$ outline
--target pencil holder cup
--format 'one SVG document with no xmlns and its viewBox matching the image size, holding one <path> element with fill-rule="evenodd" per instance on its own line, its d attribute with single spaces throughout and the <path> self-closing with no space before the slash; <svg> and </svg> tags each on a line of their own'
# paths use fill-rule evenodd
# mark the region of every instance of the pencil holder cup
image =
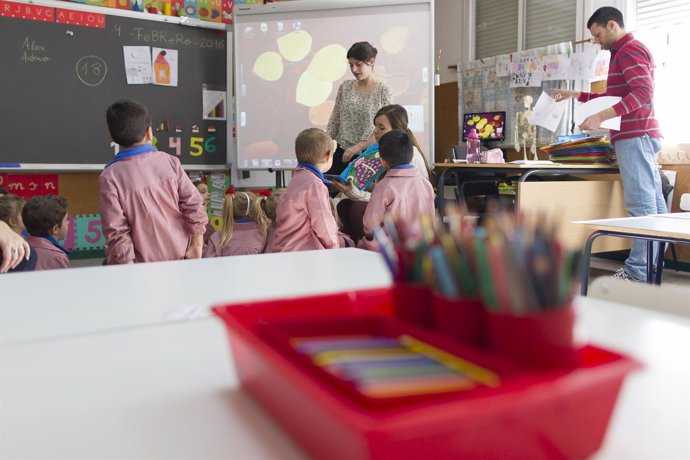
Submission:
<svg viewBox="0 0 690 460">
<path fill-rule="evenodd" d="M 486 312 L 482 301 L 476 298 L 460 299 L 450 299 L 437 293 L 432 293 L 432 303 L 433 325 L 434 329 L 447 336 L 456 340 L 469 344 L 482 347 L 486 342 Z"/>
<path fill-rule="evenodd" d="M 427 286 L 396 282 L 393 287 L 393 297 L 395 314 L 398 319 L 428 328 L 432 328 L 432 317 L 431 294 Z"/>
<path fill-rule="evenodd" d="M 496 353 L 518 362 L 525 367 L 532 370 L 541 370 L 574 367 L 578 362 L 578 356 L 574 341 L 574 330 L 575 314 L 571 304 L 542 312 L 521 316 L 489 313 L 487 319 L 489 348 Z"/>
</svg>

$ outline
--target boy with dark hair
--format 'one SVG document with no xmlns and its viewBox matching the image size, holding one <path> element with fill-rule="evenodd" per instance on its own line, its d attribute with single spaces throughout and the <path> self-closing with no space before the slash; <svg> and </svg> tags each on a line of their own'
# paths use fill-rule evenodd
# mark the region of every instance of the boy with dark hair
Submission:
<svg viewBox="0 0 690 460">
<path fill-rule="evenodd" d="M 204 232 L 209 219 L 203 207 L 203 199 L 187 175 L 176 157 L 156 150 L 152 143 L 151 115 L 148 109 L 140 103 L 129 100 L 121 100 L 114 103 L 107 109 L 106 118 L 110 136 L 122 148 L 113 160 L 107 164 L 98 181 L 102 224 L 105 240 L 106 264 L 122 264 L 171 260 L 186 258 L 201 258 Z"/>
<path fill-rule="evenodd" d="M 65 198 L 53 195 L 33 197 L 27 200 L 22 211 L 22 219 L 29 234 L 27 240 L 37 255 L 36 270 L 71 268 L 68 257 L 69 251 L 60 245 L 59 240 L 64 240 L 67 234 L 68 224 L 67 202 Z"/>
<path fill-rule="evenodd" d="M 434 216 L 434 193 L 431 185 L 427 178 L 422 177 L 410 162 L 413 156 L 413 146 L 412 141 L 407 133 L 399 129 L 395 129 L 383 135 L 379 141 L 379 151 L 382 163 L 387 171 L 384 177 L 377 184 L 373 191 L 363 219 L 365 237 L 360 241 L 360 246 L 369 249 L 376 249 L 376 244 L 372 241 L 374 228 L 381 226 L 385 214 L 391 214 L 395 220 L 408 223 L 412 232 L 419 232 L 418 224 L 420 216 L 425 215 Z"/>
<path fill-rule="evenodd" d="M 315 128 L 310 128 L 301 132 L 296 138 L 295 149 L 298 165 L 286 190 L 281 197 L 276 210 L 276 229 L 272 247 L 273 252 L 286 252 L 308 250 L 337 248 L 345 245 L 339 237 L 337 224 L 332 211 L 327 185 L 323 173 L 332 166 L 335 143 L 325 131 Z"/>
</svg>

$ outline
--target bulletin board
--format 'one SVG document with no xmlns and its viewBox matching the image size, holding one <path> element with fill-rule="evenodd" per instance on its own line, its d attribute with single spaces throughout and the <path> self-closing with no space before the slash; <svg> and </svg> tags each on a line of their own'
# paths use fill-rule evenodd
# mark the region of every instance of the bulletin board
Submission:
<svg viewBox="0 0 690 460">
<path fill-rule="evenodd" d="M 196 21 L 193 26 L 181 25 L 184 19 L 72 4 L 65 2 L 9 2 L 0 0 L 0 63 L 0 86 L 3 90 L 0 118 L 3 147 L 0 153 L 0 167 L 43 168 L 67 169 L 63 165 L 88 166 L 98 169 L 111 160 L 117 148 L 110 140 L 105 121 L 105 109 L 117 99 L 130 98 L 145 104 L 152 112 L 155 141 L 158 149 L 177 156 L 183 165 L 204 166 L 225 166 L 228 162 L 227 71 L 230 49 L 225 25 Z M 151 68 L 155 70 L 164 65 L 169 77 L 156 84 L 128 84 L 127 74 L 133 74 L 132 65 L 125 65 L 125 46 L 136 46 L 151 53 Z M 169 61 L 159 63 L 157 49 L 168 50 Z"/>
<path fill-rule="evenodd" d="M 458 67 L 459 105 L 459 113 L 461 121 L 463 113 L 506 111 L 505 140 L 501 146 L 510 147 L 514 146 L 514 133 L 516 117 L 516 113 L 525 109 L 523 102 L 525 96 L 531 96 L 533 100 L 532 108 L 544 88 L 555 87 L 565 87 L 565 82 L 556 80 L 540 82 L 539 86 L 529 86 L 511 87 L 511 76 L 501 72 L 502 58 L 518 59 L 521 54 L 529 56 L 543 56 L 551 54 L 569 53 L 572 48 L 570 41 L 508 55 L 486 58 L 469 62 Z M 557 135 L 565 133 L 567 127 L 571 122 L 571 117 L 567 114 L 562 121 L 556 133 L 537 126 L 537 144 L 541 146 L 555 142 Z M 460 126 L 459 138 L 462 138 L 462 126 Z"/>
</svg>

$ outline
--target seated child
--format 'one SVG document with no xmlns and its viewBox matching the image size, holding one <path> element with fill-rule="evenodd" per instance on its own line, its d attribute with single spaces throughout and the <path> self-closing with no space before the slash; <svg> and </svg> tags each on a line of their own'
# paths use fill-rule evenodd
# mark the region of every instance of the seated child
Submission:
<svg viewBox="0 0 690 460">
<path fill-rule="evenodd" d="M 0 196 L 0 220 L 6 222 L 13 231 L 25 237 L 28 237 L 22 218 L 22 212 L 24 205 L 24 200 L 16 195 L 11 194 Z"/>
<path fill-rule="evenodd" d="M 223 225 L 221 231 L 214 232 L 210 238 L 208 244 L 204 249 L 204 257 L 214 257 L 240 255 L 261 254 L 264 250 L 267 236 L 268 222 L 262 206 L 265 197 L 260 197 L 252 192 L 236 192 L 230 188 L 225 196 L 223 208 Z"/>
<path fill-rule="evenodd" d="M 328 189 L 323 174 L 332 166 L 335 143 L 325 131 L 315 128 L 310 128 L 301 132 L 296 138 L 295 149 L 298 165 L 286 190 L 281 197 L 276 212 L 276 220 L 277 226 L 272 247 L 272 252 L 285 252 L 337 248 L 341 246 L 336 220 L 332 212 Z"/>
<path fill-rule="evenodd" d="M 106 264 L 118 264 L 199 258 L 202 254 L 204 233 L 208 219 L 203 207 L 203 200 L 175 156 L 159 151 L 152 145 L 151 114 L 146 107 L 137 102 L 129 100 L 119 100 L 108 108 L 106 115 L 110 137 L 122 148 L 113 160 L 107 164 L 98 181 L 102 224 L 105 240 Z"/>
<path fill-rule="evenodd" d="M 413 155 L 411 163 L 422 177 L 428 177 L 431 183 L 430 169 L 415 137 L 408 125 L 408 113 L 404 107 L 396 104 L 381 107 L 376 114 L 373 121 L 374 122 L 373 133 L 376 143 L 368 148 L 366 152 L 379 152 L 378 142 L 384 134 L 394 129 L 400 129 L 409 135 L 413 145 Z M 363 216 L 366 211 L 366 207 L 371 196 L 370 191 L 360 190 L 352 184 L 351 179 L 347 185 L 334 181 L 332 186 L 346 196 L 337 204 L 337 210 L 343 230 L 356 241 L 360 240 L 364 235 L 363 228 Z"/>
<path fill-rule="evenodd" d="M 27 241 L 12 230 L 6 222 L 0 220 L 0 273 L 27 271 L 34 271 L 37 259 L 35 251 L 32 251 Z"/>
<path fill-rule="evenodd" d="M 36 270 L 40 270 L 64 268 L 70 268 L 70 263 L 68 257 L 69 251 L 62 247 L 58 241 L 66 238 L 68 227 L 68 221 L 67 202 L 64 198 L 53 195 L 33 197 L 27 200 L 22 212 L 23 221 L 29 234 L 27 241 L 35 252 L 37 256 Z"/>
<path fill-rule="evenodd" d="M 427 178 L 421 176 L 414 166 L 410 164 L 413 154 L 413 145 L 409 134 L 401 130 L 396 129 L 384 134 L 379 141 L 379 149 L 382 162 L 387 171 L 385 177 L 379 181 L 373 191 L 363 219 L 365 236 L 361 241 L 361 246 L 368 249 L 373 249 L 377 247 L 373 240 L 373 229 L 380 226 L 383 221 L 384 214 L 390 213 L 395 220 L 413 224 L 418 222 L 421 215 L 434 215 L 434 194 L 432 186 Z"/>
<path fill-rule="evenodd" d="M 273 191 L 262 203 L 266 217 L 271 221 L 268 230 L 266 244 L 264 251 L 266 253 L 271 253 L 275 232 L 277 228 L 276 215 L 277 207 L 281 196 L 286 189 L 280 188 Z"/>
<path fill-rule="evenodd" d="M 202 197 L 203 201 L 203 208 L 208 216 L 208 207 L 210 200 L 210 195 L 208 186 L 205 178 L 200 178 L 193 181 L 194 186 L 196 187 Z M 209 221 L 206 226 L 205 231 L 203 236 L 204 248 L 208 244 L 208 240 L 215 231 L 215 229 Z"/>
</svg>

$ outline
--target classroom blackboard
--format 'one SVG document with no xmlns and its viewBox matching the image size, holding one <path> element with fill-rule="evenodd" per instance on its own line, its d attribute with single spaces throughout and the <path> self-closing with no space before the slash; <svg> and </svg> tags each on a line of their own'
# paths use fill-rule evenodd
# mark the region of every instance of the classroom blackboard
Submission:
<svg viewBox="0 0 690 460">
<path fill-rule="evenodd" d="M 159 149 L 178 156 L 183 165 L 215 166 L 227 164 L 227 101 L 219 102 L 213 99 L 223 95 L 227 84 L 228 43 L 227 31 L 146 19 L 147 13 L 124 12 L 127 16 L 116 15 L 117 11 L 104 8 L 81 10 L 61 1 L 58 7 L 24 3 L 0 2 L 0 99 L 0 166 L 17 163 L 24 167 L 34 165 L 91 165 L 99 167 L 111 160 L 116 150 L 110 141 L 105 121 L 105 109 L 116 99 L 130 98 L 147 105 L 152 113 L 154 135 Z M 123 46 L 144 46 L 177 50 L 177 86 L 164 86 L 151 84 L 127 85 Z"/>
</svg>

